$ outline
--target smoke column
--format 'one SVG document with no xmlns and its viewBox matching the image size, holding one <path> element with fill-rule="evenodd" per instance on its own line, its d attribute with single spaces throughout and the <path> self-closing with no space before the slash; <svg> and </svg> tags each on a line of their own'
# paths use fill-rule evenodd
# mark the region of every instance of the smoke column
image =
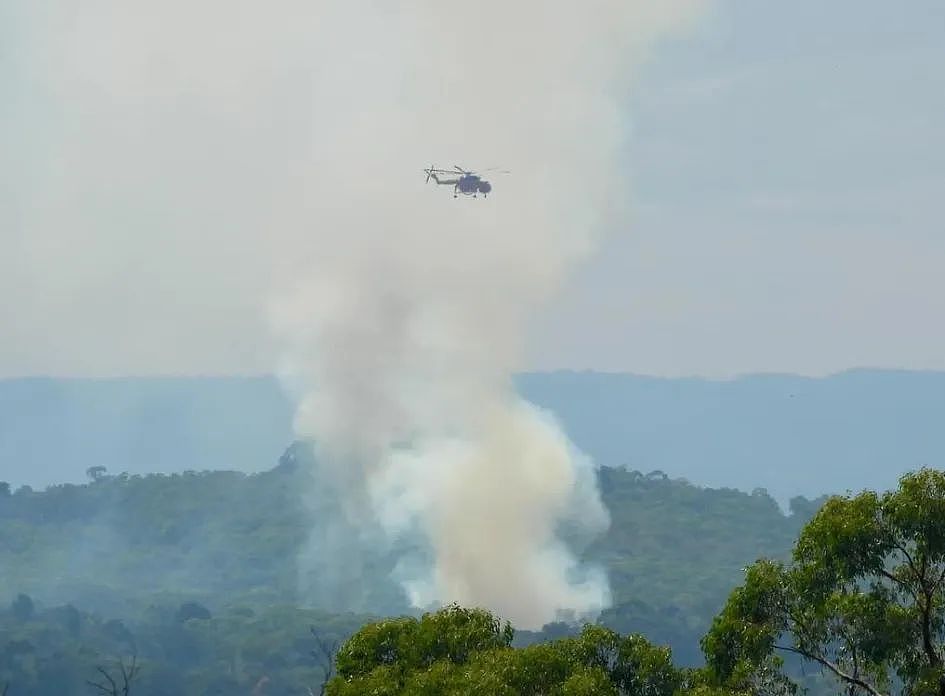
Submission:
<svg viewBox="0 0 945 696">
<path fill-rule="evenodd" d="M 509 378 L 521 366 L 527 323 L 621 211 L 626 185 L 618 167 L 627 130 L 621 106 L 636 66 L 654 40 L 685 24 L 696 13 L 693 4 L 599 0 L 587 3 L 425 2 L 390 4 L 348 0 L 322 3 L 323 20 L 312 42 L 316 65 L 312 159 L 318 164 L 305 179 L 315 236 L 331 242 L 314 254 L 292 288 L 274 303 L 275 324 L 288 350 L 284 371 L 304 394 L 296 419 L 299 433 L 314 440 L 354 519 L 375 518 L 391 537 L 418 528 L 430 543 L 432 562 L 407 569 L 402 579 L 415 606 L 454 601 L 489 607 L 523 628 L 536 628 L 567 613 L 593 616 L 609 603 L 607 579 L 595 568 L 582 568 L 557 535 L 564 522 L 590 536 L 605 530 L 609 520 L 596 489 L 592 464 L 575 452 L 553 420 L 516 397 Z M 489 199 L 453 199 L 451 189 L 423 185 L 422 165 L 449 168 L 455 163 L 464 168 L 510 167 L 513 175 L 495 177 Z"/>
</svg>

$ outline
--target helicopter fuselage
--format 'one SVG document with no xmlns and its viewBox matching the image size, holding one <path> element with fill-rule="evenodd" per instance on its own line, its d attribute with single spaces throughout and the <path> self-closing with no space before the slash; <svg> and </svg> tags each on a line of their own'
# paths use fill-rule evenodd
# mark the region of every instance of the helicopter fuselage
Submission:
<svg viewBox="0 0 945 696">
<path fill-rule="evenodd" d="M 482 180 L 478 175 L 466 175 L 458 179 L 456 186 L 456 191 L 465 195 L 476 195 L 477 193 L 488 194 L 491 190 L 491 185 L 488 181 Z"/>
</svg>

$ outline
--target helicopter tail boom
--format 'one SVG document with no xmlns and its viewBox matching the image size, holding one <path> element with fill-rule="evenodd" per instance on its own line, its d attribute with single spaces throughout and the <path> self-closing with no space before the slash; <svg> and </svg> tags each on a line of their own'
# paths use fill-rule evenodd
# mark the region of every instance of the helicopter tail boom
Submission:
<svg viewBox="0 0 945 696">
<path fill-rule="evenodd" d="M 439 185 L 455 185 L 459 180 L 455 178 L 441 179 L 439 175 L 451 175 L 455 176 L 455 172 L 451 172 L 447 170 L 436 169 L 432 167 L 423 171 L 427 174 L 426 183 L 428 183 L 431 178 Z"/>
</svg>

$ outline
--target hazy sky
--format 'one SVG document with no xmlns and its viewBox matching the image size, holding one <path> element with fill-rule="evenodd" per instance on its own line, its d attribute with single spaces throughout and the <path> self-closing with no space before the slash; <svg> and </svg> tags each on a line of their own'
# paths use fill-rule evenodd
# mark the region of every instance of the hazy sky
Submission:
<svg viewBox="0 0 945 696">
<path fill-rule="evenodd" d="M 945 369 L 945 227 L 942 220 L 945 177 L 945 4 L 933 0 L 896 3 L 853 0 L 822 2 L 720 2 L 696 34 L 658 51 L 626 113 L 635 128 L 627 162 L 635 178 L 636 219 L 609 241 L 573 283 L 542 328 L 537 363 L 544 367 L 563 365 L 649 373 L 722 375 L 754 371 L 792 371 L 817 374 L 858 366 Z"/>
<path fill-rule="evenodd" d="M 937 0 L 804 2 L 718 2 L 691 34 L 658 46 L 624 110 L 631 137 L 622 160 L 633 180 L 625 192 L 633 213 L 560 293 L 556 305 L 537 321 L 531 344 L 531 366 L 719 376 L 754 371 L 828 372 L 856 366 L 945 369 L 945 242 L 940 201 L 945 190 L 945 5 Z M 106 12 L 114 3 L 98 0 L 78 11 L 69 4 L 16 1 L 0 4 L 0 374 L 209 373 L 270 370 L 272 350 L 264 313 L 269 277 L 281 271 L 277 262 L 258 274 L 255 260 L 271 251 L 254 234 L 284 245 L 303 230 L 284 232 L 278 204 L 289 194 L 277 185 L 309 143 L 296 139 L 314 107 L 305 100 L 301 55 L 308 39 L 306 21 L 245 22 L 211 1 L 204 10 L 175 2 L 196 26 L 226 29 L 207 37 L 161 10 Z M 421 178 L 431 154 L 420 151 L 401 171 L 372 171 L 369 153 L 360 153 L 366 177 Z M 543 162 L 495 162 L 493 152 L 458 154 L 469 167 L 509 166 L 519 178 Z M 470 71 L 487 47 L 470 47 Z M 260 202 L 247 212 L 232 203 L 251 198 Z"/>
</svg>

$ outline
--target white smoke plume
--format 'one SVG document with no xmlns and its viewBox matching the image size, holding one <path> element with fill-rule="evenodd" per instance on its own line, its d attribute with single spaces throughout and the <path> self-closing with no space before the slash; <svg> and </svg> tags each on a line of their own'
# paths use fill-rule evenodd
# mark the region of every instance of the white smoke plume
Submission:
<svg viewBox="0 0 945 696">
<path fill-rule="evenodd" d="M 299 276 L 295 289 L 275 303 L 278 328 L 289 350 L 285 370 L 305 391 L 296 423 L 301 433 L 313 438 L 341 481 L 353 515 L 374 514 L 392 536 L 418 526 L 432 545 L 432 566 L 406 572 L 405 583 L 416 606 L 452 601 L 487 606 L 524 628 L 536 628 L 566 612 L 593 616 L 610 601 L 606 579 L 594 568 L 582 568 L 557 535 L 565 519 L 589 533 L 605 530 L 608 519 L 595 487 L 593 466 L 575 452 L 553 421 L 516 398 L 509 379 L 521 367 L 527 323 L 620 212 L 626 184 L 619 167 L 627 129 L 623 101 L 636 67 L 652 42 L 694 17 L 695 4 L 599 1 L 586 3 L 422 2 L 392 6 L 348 1 L 324 4 L 325 20 L 313 41 L 321 71 L 315 81 L 313 159 L 325 164 L 306 177 L 316 236 L 331 240 Z M 421 165 L 512 168 L 512 176 L 495 178 L 489 199 L 453 199 L 450 189 L 422 185 Z"/>
<path fill-rule="evenodd" d="M 583 2 L 284 0 L 277 2 L 92 0 L 85 2 L 15 0 L 0 5 L 0 242 L 1 373 L 114 374 L 281 371 L 303 395 L 297 421 L 299 432 L 316 440 L 355 523 L 378 520 L 388 533 L 418 527 L 431 543 L 433 565 L 407 571 L 404 581 L 417 604 L 454 600 L 487 605 L 524 627 L 535 627 L 563 610 L 593 613 L 607 602 L 607 583 L 591 569 L 580 569 L 557 535 L 564 523 L 599 532 L 608 520 L 594 486 L 592 466 L 573 450 L 552 420 L 515 398 L 510 376 L 522 366 L 528 322 L 559 290 L 568 273 L 625 214 L 628 117 L 625 108 L 636 72 L 655 42 L 687 29 L 703 9 L 697 0 L 590 0 Z M 487 199 L 453 199 L 448 189 L 425 185 L 422 168 L 508 168 Z"/>
</svg>

